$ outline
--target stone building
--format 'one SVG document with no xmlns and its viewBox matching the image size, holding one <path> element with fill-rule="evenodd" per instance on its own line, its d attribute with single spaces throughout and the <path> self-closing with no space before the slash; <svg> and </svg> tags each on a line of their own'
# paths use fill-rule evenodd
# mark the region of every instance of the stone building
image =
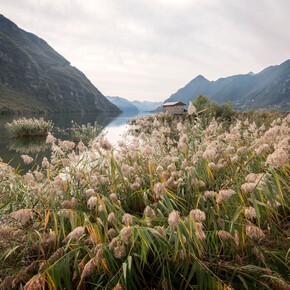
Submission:
<svg viewBox="0 0 290 290">
<path fill-rule="evenodd" d="M 163 104 L 163 113 L 167 113 L 172 115 L 180 120 L 182 120 L 184 115 L 185 110 L 184 108 L 185 104 L 181 102 L 168 102 Z"/>
</svg>

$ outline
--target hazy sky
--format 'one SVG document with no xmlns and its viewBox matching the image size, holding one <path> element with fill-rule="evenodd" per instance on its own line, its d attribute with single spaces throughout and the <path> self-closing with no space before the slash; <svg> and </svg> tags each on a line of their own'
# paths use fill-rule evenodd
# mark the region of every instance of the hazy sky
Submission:
<svg viewBox="0 0 290 290">
<path fill-rule="evenodd" d="M 0 0 L 0 13 L 14 22 L 21 28 L 37 35 L 47 41 L 51 46 L 85 74 L 104 95 L 119 96 L 129 99 L 150 100 L 162 101 L 199 74 L 211 80 L 239 73 L 257 72 L 270 65 L 279 64 L 290 58 L 290 0 L 120 0 Z"/>
</svg>

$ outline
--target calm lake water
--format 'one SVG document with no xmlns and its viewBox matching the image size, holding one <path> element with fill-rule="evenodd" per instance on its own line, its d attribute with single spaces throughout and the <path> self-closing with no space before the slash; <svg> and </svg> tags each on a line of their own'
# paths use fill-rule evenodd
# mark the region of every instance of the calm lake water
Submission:
<svg viewBox="0 0 290 290">
<path fill-rule="evenodd" d="M 41 117 L 45 120 L 53 120 L 54 126 L 61 129 L 65 129 L 71 127 L 71 121 L 73 121 L 80 125 L 89 123 L 93 124 L 95 121 L 104 127 L 104 132 L 106 132 L 106 136 L 109 141 L 114 144 L 118 141 L 128 128 L 127 122 L 128 120 L 137 116 L 144 116 L 149 113 L 123 113 L 118 115 L 105 113 L 98 114 L 90 113 L 60 113 L 56 114 L 51 114 L 23 116 L 14 115 L 10 116 L 0 116 L 0 156 L 3 160 L 3 162 L 8 163 L 15 168 L 19 166 L 19 169 L 25 172 L 36 167 L 42 161 L 43 157 L 50 157 L 50 145 L 45 143 L 45 138 L 14 138 L 5 127 L 6 122 L 11 122 L 15 119 L 22 117 L 34 117 L 39 118 Z M 23 164 L 21 157 L 24 154 L 28 155 L 34 158 L 33 163 L 28 165 Z M 60 133 L 54 133 L 54 136 L 63 140 L 67 138 Z"/>
</svg>

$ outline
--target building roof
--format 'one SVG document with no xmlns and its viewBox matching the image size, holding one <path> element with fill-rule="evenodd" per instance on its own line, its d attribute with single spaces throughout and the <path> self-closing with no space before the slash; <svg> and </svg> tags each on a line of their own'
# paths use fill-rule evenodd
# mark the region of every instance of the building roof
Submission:
<svg viewBox="0 0 290 290">
<path fill-rule="evenodd" d="M 163 107 L 167 106 L 171 106 L 182 105 L 184 106 L 187 105 L 182 102 L 166 102 L 168 103 L 164 103 L 163 106 Z"/>
</svg>

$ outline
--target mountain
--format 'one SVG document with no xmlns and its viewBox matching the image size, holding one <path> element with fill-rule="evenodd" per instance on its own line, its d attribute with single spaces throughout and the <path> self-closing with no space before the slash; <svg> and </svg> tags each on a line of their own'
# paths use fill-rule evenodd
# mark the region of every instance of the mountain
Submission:
<svg viewBox="0 0 290 290">
<path fill-rule="evenodd" d="M 158 113 L 163 112 L 163 105 L 161 105 L 159 106 L 151 112 L 155 113 Z"/>
<path fill-rule="evenodd" d="M 118 108 L 106 99 L 102 94 L 88 79 L 83 73 L 73 66 L 63 57 L 59 54 L 42 39 L 31 33 L 24 31 L 11 21 L 0 14 L 0 113 L 46 112 L 121 112 Z"/>
<path fill-rule="evenodd" d="M 151 112 L 153 111 L 161 105 L 164 103 L 162 102 L 158 102 L 142 101 L 138 101 L 136 100 L 131 102 L 126 99 L 119 97 L 113 97 L 107 96 L 107 99 L 111 102 L 117 106 L 124 112 Z"/>
<path fill-rule="evenodd" d="M 169 99 L 165 100 L 165 102 L 183 101 L 187 105 L 191 100 L 195 99 L 198 94 L 201 93 L 208 95 L 211 86 L 211 82 L 204 78 L 204 77 L 200 75 L 191 81 L 184 87 L 178 90 L 175 94 L 171 95 Z"/>
<path fill-rule="evenodd" d="M 143 102 L 139 101 L 136 100 L 131 102 L 133 105 L 137 107 L 140 112 L 149 112 L 153 111 L 159 106 L 163 104 L 163 102 L 158 102 L 142 101 Z"/>
<path fill-rule="evenodd" d="M 138 108 L 135 106 L 129 101 L 123 98 L 119 97 L 115 96 L 117 97 L 106 96 L 107 99 L 112 103 L 122 110 L 124 112 L 138 112 Z"/>
<path fill-rule="evenodd" d="M 187 104 L 192 100 L 196 98 L 199 93 L 206 95 L 212 100 L 214 100 L 220 103 L 224 103 L 230 100 L 232 103 L 234 108 L 239 110 L 258 109 L 264 110 L 269 109 L 277 109 L 283 111 L 290 111 L 290 59 L 279 65 L 269 67 L 257 74 L 250 73 L 246 74 L 241 74 L 219 79 L 215 81 L 210 81 L 200 75 L 191 81 L 184 87 L 180 89 L 169 97 L 165 102 L 181 101 Z"/>
</svg>

